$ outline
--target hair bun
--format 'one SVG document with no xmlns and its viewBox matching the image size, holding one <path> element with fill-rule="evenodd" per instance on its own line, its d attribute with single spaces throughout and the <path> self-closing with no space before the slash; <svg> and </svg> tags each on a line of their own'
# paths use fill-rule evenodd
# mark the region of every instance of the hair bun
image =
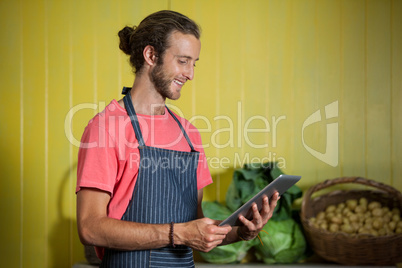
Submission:
<svg viewBox="0 0 402 268">
<path fill-rule="evenodd" d="M 131 43 L 130 40 L 135 30 L 135 26 L 133 27 L 126 26 L 121 30 L 118 33 L 119 39 L 120 37 L 120 42 L 119 47 L 125 54 L 130 55 L 131 55 L 132 49 L 130 43 Z"/>
</svg>

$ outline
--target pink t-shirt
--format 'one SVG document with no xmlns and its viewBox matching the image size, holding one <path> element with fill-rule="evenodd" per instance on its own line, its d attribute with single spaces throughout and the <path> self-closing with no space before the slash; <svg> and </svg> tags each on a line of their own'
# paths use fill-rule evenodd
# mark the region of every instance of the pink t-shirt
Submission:
<svg viewBox="0 0 402 268">
<path fill-rule="evenodd" d="M 76 193 L 83 187 L 96 188 L 110 193 L 111 199 L 108 206 L 108 216 L 117 219 L 122 217 L 131 199 L 133 190 L 137 179 L 139 163 L 139 156 L 138 143 L 130 120 L 125 109 L 120 106 L 114 99 L 103 111 L 90 120 L 83 134 L 78 155 L 77 180 Z M 145 115 L 137 115 L 145 144 L 149 146 L 180 151 L 190 151 L 191 149 L 177 123 L 165 108 L 164 115 L 149 116 Z M 200 152 L 197 173 L 197 188 L 201 189 L 212 182 L 200 135 L 197 129 L 186 120 L 175 114 L 183 126 L 195 149 Z"/>
</svg>

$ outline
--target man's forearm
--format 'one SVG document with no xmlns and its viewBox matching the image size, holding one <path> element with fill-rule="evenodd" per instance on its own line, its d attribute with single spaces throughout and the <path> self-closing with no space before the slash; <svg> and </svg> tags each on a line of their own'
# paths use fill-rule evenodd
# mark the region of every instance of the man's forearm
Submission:
<svg viewBox="0 0 402 268">
<path fill-rule="evenodd" d="M 81 239 L 83 243 L 97 246 L 122 250 L 138 250 L 160 248 L 170 244 L 169 234 L 170 228 L 170 224 L 145 224 L 141 223 L 124 221 L 105 217 L 105 218 L 94 220 L 91 222 L 84 223 L 81 229 Z"/>
</svg>

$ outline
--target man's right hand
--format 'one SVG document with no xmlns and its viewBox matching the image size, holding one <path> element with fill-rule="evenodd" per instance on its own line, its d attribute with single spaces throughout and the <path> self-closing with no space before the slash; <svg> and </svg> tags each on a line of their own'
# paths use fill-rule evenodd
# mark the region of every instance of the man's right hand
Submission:
<svg viewBox="0 0 402 268">
<path fill-rule="evenodd" d="M 208 252 L 214 248 L 222 243 L 228 233 L 232 230 L 232 226 L 217 226 L 221 222 L 207 218 L 202 218 L 196 220 L 184 223 L 179 223 L 174 225 L 174 236 L 175 244 L 182 244 L 190 247 L 196 250 L 204 252 Z"/>
</svg>

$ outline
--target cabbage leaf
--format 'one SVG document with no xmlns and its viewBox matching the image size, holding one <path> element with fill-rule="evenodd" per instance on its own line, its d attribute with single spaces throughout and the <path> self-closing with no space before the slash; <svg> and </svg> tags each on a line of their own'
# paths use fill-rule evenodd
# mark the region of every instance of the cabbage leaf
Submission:
<svg viewBox="0 0 402 268">
<path fill-rule="evenodd" d="M 260 233 L 260 238 L 262 243 L 255 245 L 257 259 L 261 260 L 265 263 L 271 264 L 276 263 L 294 263 L 304 258 L 306 249 L 306 241 L 299 225 L 292 219 L 289 219 L 280 221 L 270 220 L 267 225 L 264 226 L 263 230 L 269 234 L 264 233 Z"/>
</svg>

